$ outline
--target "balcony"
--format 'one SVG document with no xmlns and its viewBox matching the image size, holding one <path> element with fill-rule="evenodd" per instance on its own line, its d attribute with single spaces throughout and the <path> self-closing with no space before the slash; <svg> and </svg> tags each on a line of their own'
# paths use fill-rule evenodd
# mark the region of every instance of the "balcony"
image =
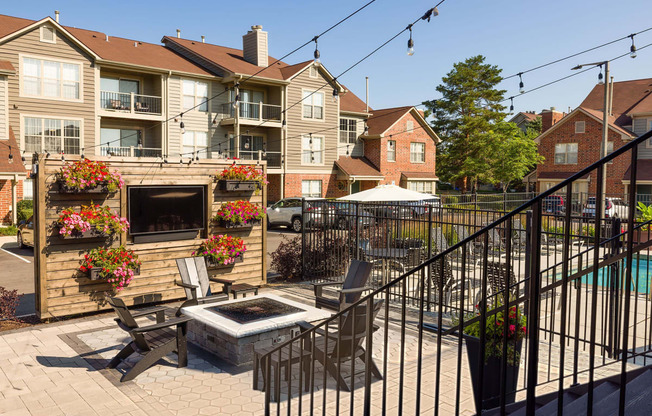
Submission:
<svg viewBox="0 0 652 416">
<path fill-rule="evenodd" d="M 239 157 L 240 160 L 247 161 L 253 161 L 262 160 L 267 162 L 268 169 L 278 169 L 282 167 L 282 157 L 280 151 L 267 151 L 263 153 L 262 151 L 250 151 L 240 150 L 239 155 L 240 156 L 236 156 L 235 151 L 231 150 L 229 153 L 229 157 Z"/>
<path fill-rule="evenodd" d="M 130 157 L 135 157 L 139 158 L 142 157 L 155 158 L 162 157 L 162 148 L 143 148 L 132 146 L 127 147 L 115 146 L 100 146 L 100 154 L 103 156 Z"/>
<path fill-rule="evenodd" d="M 239 102 L 239 120 L 241 125 L 253 125 L 257 123 L 265 122 L 266 126 L 281 127 L 281 119 L 282 107 L 279 105 L 248 102 Z M 221 105 L 219 111 L 222 120 L 220 125 L 231 125 L 235 124 L 235 107 L 234 102 L 229 102 Z"/>
<path fill-rule="evenodd" d="M 102 110 L 118 113 L 133 115 L 137 115 L 162 116 L 162 101 L 161 97 L 130 93 L 125 93 L 110 91 L 100 91 L 100 103 Z"/>
</svg>

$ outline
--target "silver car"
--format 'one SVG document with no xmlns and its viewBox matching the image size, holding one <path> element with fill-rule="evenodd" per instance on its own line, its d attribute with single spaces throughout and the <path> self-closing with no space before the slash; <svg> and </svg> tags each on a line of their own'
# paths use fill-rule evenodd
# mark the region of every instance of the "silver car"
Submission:
<svg viewBox="0 0 652 416">
<path fill-rule="evenodd" d="M 267 215 L 268 227 L 282 226 L 286 226 L 296 232 L 301 232 L 304 224 L 308 227 L 319 226 L 323 223 L 321 210 L 313 206 L 308 202 L 306 202 L 309 214 L 305 220 L 302 219 L 302 198 L 285 198 L 270 206 L 267 211 Z"/>
<path fill-rule="evenodd" d="M 626 220 L 628 216 L 628 205 L 620 198 L 605 197 L 605 218 L 620 218 Z M 596 201 L 596 197 L 589 197 L 582 211 L 582 216 L 593 218 L 595 217 Z"/>
<path fill-rule="evenodd" d="M 33 217 L 31 217 L 25 221 L 21 221 L 18 227 L 17 238 L 17 243 L 20 248 L 25 248 L 26 246 L 33 247 L 34 245 L 34 230 Z"/>
</svg>

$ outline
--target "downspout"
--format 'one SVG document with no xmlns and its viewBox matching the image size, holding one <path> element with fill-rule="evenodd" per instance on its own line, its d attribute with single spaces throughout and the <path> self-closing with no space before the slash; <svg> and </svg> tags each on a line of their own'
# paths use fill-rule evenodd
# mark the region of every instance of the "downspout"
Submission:
<svg viewBox="0 0 652 416">
<path fill-rule="evenodd" d="M 239 152 L 240 144 L 240 125 L 239 121 L 240 105 L 239 101 L 236 101 L 236 97 L 239 96 L 239 87 L 234 88 L 234 97 L 234 104 L 236 104 L 235 109 L 235 127 L 234 131 L 235 139 L 235 157 L 240 158 Z M 241 74 L 236 83 L 239 85 L 239 83 L 242 78 Z"/>
<path fill-rule="evenodd" d="M 168 71 L 167 77 L 164 80 L 164 84 L 165 89 L 164 94 L 164 99 L 165 101 L 164 106 L 166 113 L 164 118 L 169 119 L 170 108 L 169 107 L 169 83 L 171 76 L 171 71 Z M 162 155 L 165 155 L 169 153 L 169 149 L 170 145 L 169 142 L 169 123 L 165 123 L 165 129 L 161 132 L 163 136 L 162 151 Z"/>
</svg>

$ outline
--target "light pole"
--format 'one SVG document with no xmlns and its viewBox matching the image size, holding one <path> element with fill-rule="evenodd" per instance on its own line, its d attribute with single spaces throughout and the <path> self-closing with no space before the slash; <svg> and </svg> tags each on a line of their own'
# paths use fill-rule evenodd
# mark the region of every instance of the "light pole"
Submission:
<svg viewBox="0 0 652 416">
<path fill-rule="evenodd" d="M 600 155 L 602 159 L 607 156 L 608 144 L 608 119 L 610 111 L 609 108 L 609 81 L 610 77 L 609 68 L 609 60 L 605 61 L 578 65 L 571 70 L 576 70 L 580 69 L 584 66 L 604 66 L 605 72 L 603 80 L 601 72 L 599 76 L 599 82 L 604 83 L 603 115 L 602 138 Z M 602 190 L 602 197 L 606 198 L 607 178 L 607 166 L 606 163 L 603 167 Z M 605 205 L 604 201 L 601 201 L 600 206 L 601 207 L 599 215 L 595 221 L 599 221 L 604 218 L 605 212 Z M 597 204 L 597 195 L 596 197 L 596 206 Z"/>
</svg>

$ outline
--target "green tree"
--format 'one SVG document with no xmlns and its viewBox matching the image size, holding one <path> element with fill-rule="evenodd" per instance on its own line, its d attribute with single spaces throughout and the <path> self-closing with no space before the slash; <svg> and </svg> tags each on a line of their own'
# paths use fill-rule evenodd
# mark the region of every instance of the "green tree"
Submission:
<svg viewBox="0 0 652 416">
<path fill-rule="evenodd" d="M 478 182 L 494 182 L 493 173 L 494 158 L 506 129 L 503 125 L 506 115 L 504 106 L 500 104 L 504 97 L 505 90 L 498 90 L 497 86 L 501 80 L 501 70 L 497 66 L 485 64 L 485 57 L 478 55 L 459 63 L 454 64 L 454 68 L 442 79 L 442 83 L 436 87 L 436 91 L 441 94 L 442 98 L 423 102 L 434 117 L 432 125 L 443 141 L 438 147 L 437 174 L 445 181 L 463 180 L 463 191 L 467 190 L 468 182 L 476 191 Z"/>
<path fill-rule="evenodd" d="M 492 183 L 500 185 L 505 193 L 511 182 L 520 180 L 538 164 L 543 162 L 544 158 L 538 154 L 537 144 L 533 140 L 540 134 L 533 128 L 528 128 L 525 134 L 513 123 L 498 123 L 499 134 L 505 138 L 497 143 L 494 150 L 492 169 Z"/>
</svg>

